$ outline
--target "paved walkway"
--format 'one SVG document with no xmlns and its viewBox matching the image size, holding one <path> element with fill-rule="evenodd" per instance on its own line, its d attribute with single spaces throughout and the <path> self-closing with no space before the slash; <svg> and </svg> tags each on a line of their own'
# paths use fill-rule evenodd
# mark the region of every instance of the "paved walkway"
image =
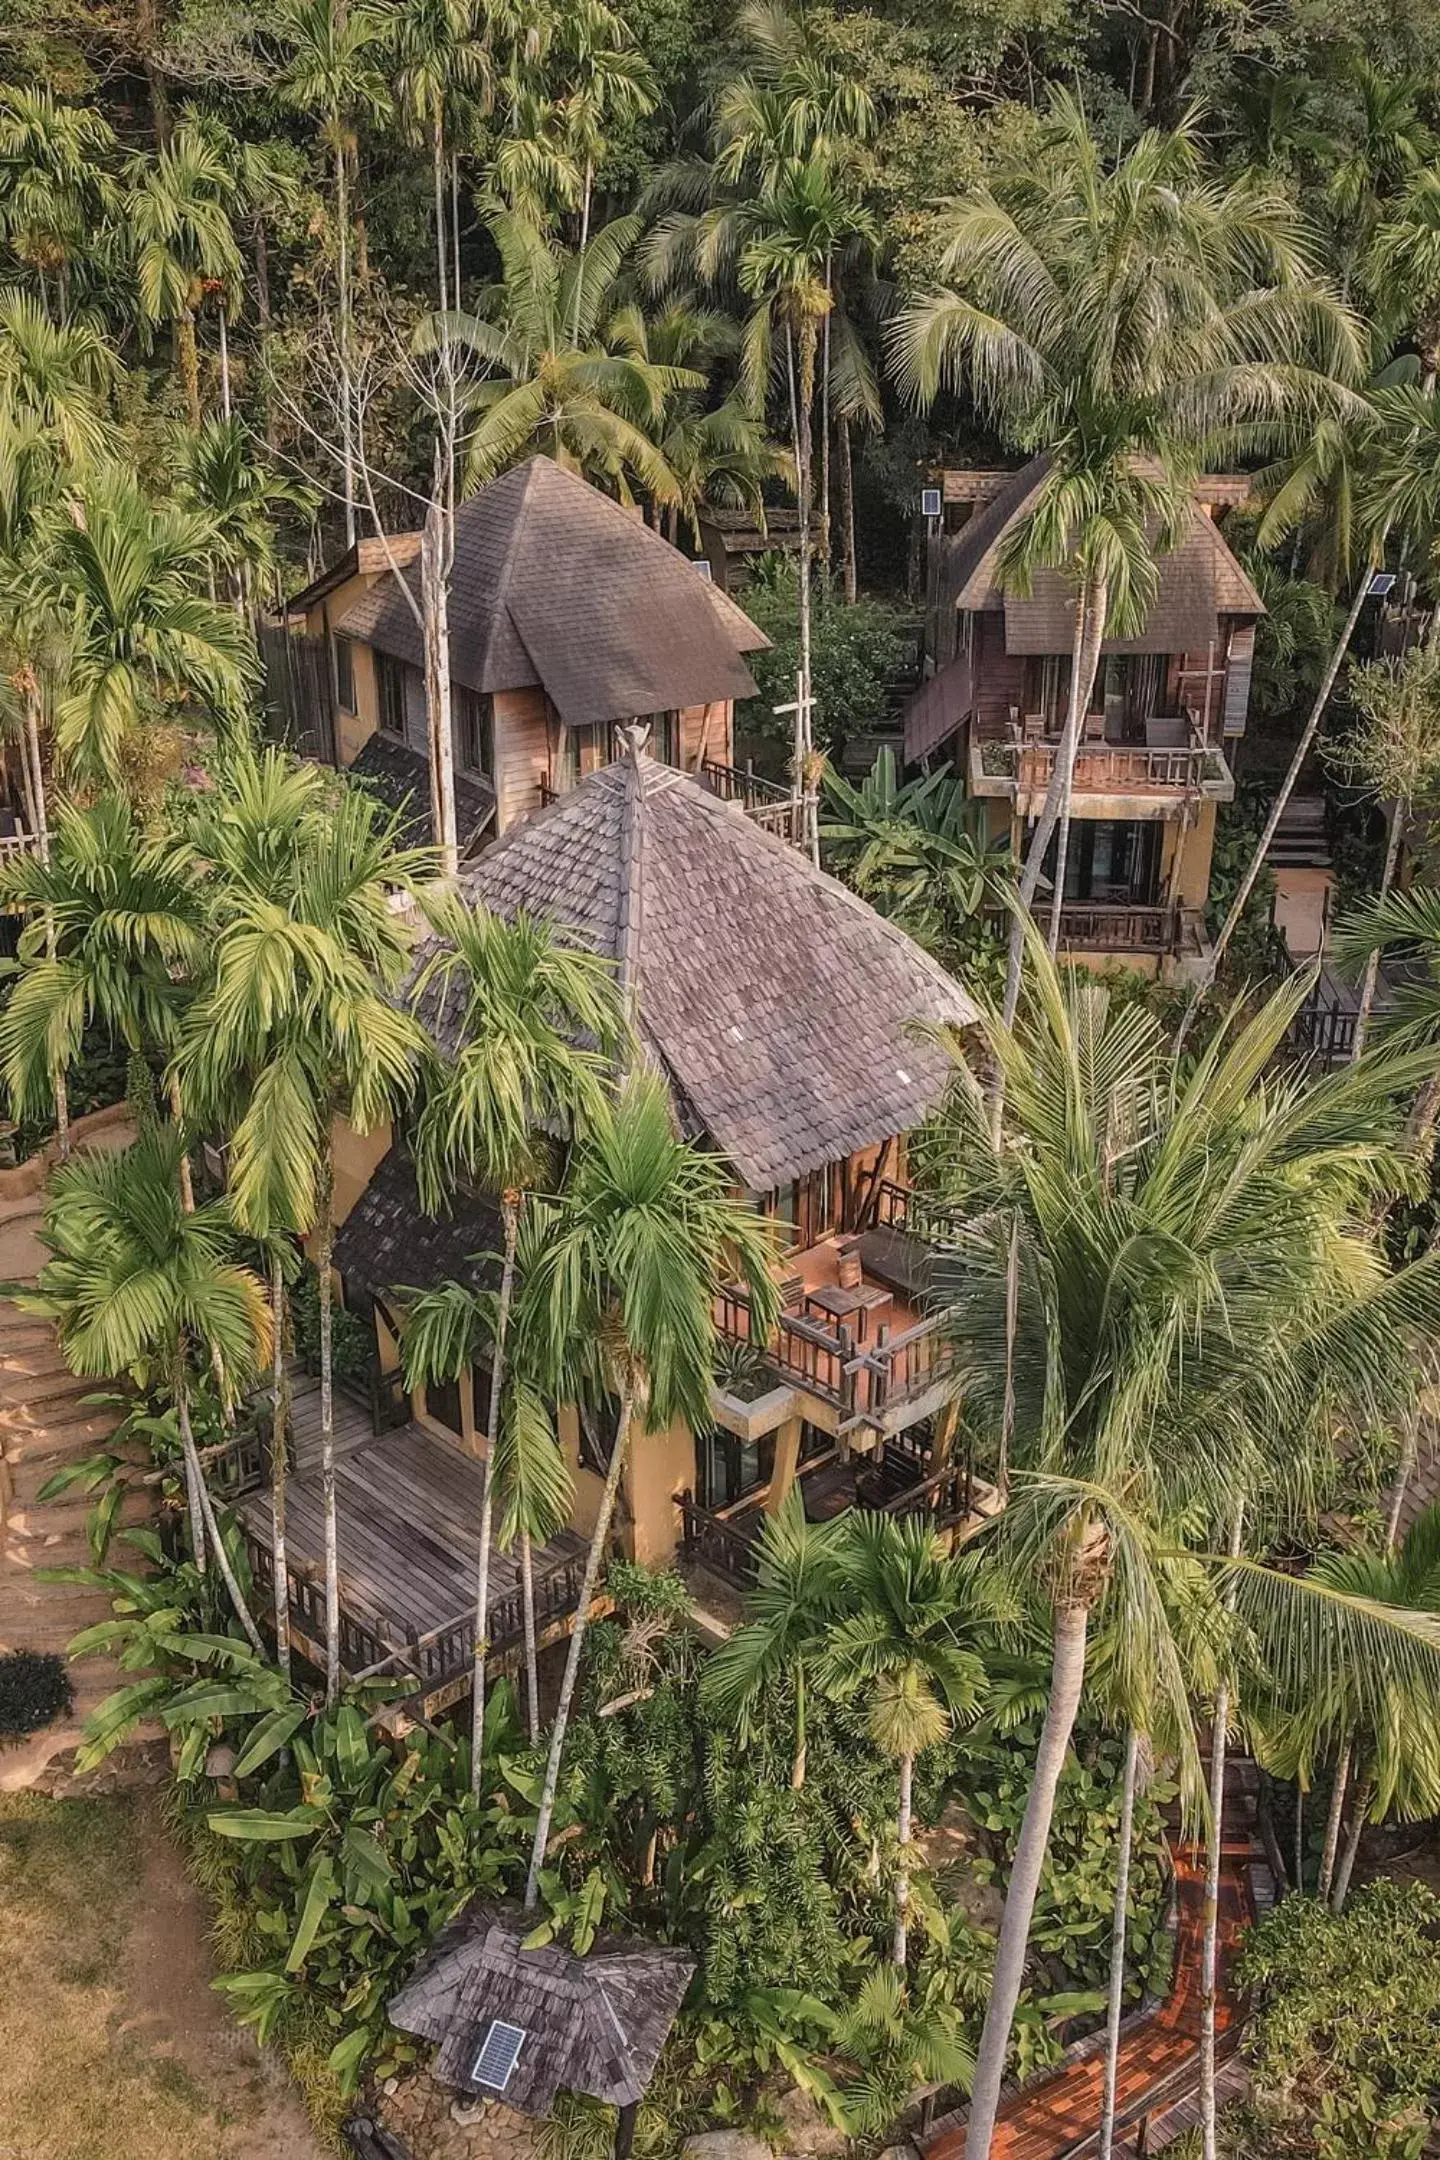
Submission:
<svg viewBox="0 0 1440 2160">
<path fill-rule="evenodd" d="M 1179 1904 L 1174 1986 L 1168 2000 L 1152 2014 L 1135 2018 L 1122 2034 L 1118 2070 L 1118 2127 L 1135 2131 L 1144 2119 L 1174 2107 L 1198 2082 L 1201 2021 L 1200 1980 L 1204 1922 L 1204 1856 L 1183 1848 L 1174 1855 Z M 1093 2052 L 1072 2058 L 1047 2079 L 1018 2088 L 1003 2101 L 991 2150 L 992 2160 L 1080 2160 L 1097 2149 L 1103 2090 L 1104 2042 Z M 1249 1876 L 1251 1847 L 1247 1837 L 1224 1846 L 1221 1880 L 1217 2021 L 1217 2048 L 1225 2056 L 1238 2046 L 1243 2009 L 1231 1981 L 1232 1958 L 1242 1931 L 1253 1916 Z M 923 2147 L 925 2160 L 964 2160 L 967 2134 L 964 2124 L 953 2120 L 938 2124 Z"/>
</svg>

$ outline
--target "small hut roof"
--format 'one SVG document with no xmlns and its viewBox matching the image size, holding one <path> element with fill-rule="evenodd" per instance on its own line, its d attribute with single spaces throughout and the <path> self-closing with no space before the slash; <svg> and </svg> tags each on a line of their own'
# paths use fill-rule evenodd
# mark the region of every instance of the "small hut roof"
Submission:
<svg viewBox="0 0 1440 2160">
<path fill-rule="evenodd" d="M 694 1970 L 696 1961 L 683 1951 L 619 1937 L 602 1937 L 585 1958 L 555 1942 L 529 1951 L 522 1946 L 534 1919 L 509 1907 L 480 1901 L 443 1931 L 387 2011 L 392 2025 L 436 2043 L 435 2075 L 445 2085 L 494 2098 L 531 2115 L 546 2116 L 560 2090 L 574 2091 L 620 2107 L 636 2103 L 645 2092 Z M 524 2034 L 503 2087 L 477 2078 L 475 2069 L 495 2023 Z"/>
<path fill-rule="evenodd" d="M 1074 636 L 1075 590 L 1058 570 L 1037 571 L 1028 599 L 1004 591 L 1000 582 L 999 550 L 1007 534 L 1033 506 L 1049 470 L 1050 459 L 1040 455 L 1018 470 L 973 516 L 952 543 L 944 568 L 945 586 L 957 609 L 967 612 L 1004 611 L 1006 651 L 1025 654 L 1069 652 Z M 1223 615 L 1258 616 L 1265 612 L 1263 600 L 1216 526 L 1196 503 L 1188 529 L 1176 547 L 1157 559 L 1158 585 L 1143 631 L 1133 639 L 1106 638 L 1103 650 L 1118 653 L 1201 651 L 1217 634 L 1217 618 Z"/>
<path fill-rule="evenodd" d="M 627 753 L 500 838 L 462 879 L 467 897 L 508 916 L 520 911 L 554 920 L 586 945 L 614 959 L 651 1060 L 665 1073 L 685 1126 L 708 1137 L 751 1189 L 768 1190 L 918 1125 L 940 1097 L 951 1069 L 943 1047 L 916 1037 L 916 1021 L 969 1025 L 978 1015 L 966 991 L 906 935 L 796 850 L 705 790 L 694 778 L 655 762 L 634 739 Z"/>
<path fill-rule="evenodd" d="M 503 1233 L 495 1201 L 465 1192 L 457 1194 L 448 1213 L 436 1218 L 421 1209 L 413 1161 L 404 1147 L 396 1142 L 382 1159 L 336 1234 L 333 1262 L 346 1283 L 382 1299 L 396 1286 L 427 1286 L 440 1280 L 457 1280 L 480 1288 L 499 1272 L 482 1264 L 499 1250 Z"/>
<path fill-rule="evenodd" d="M 399 838 L 403 846 L 425 846 L 435 843 L 428 757 L 408 744 L 377 730 L 369 736 L 347 771 L 366 783 L 387 808 L 401 815 Z M 484 777 L 456 770 L 454 784 L 458 844 L 462 854 L 478 840 L 494 817 L 496 801 L 493 785 Z"/>
<path fill-rule="evenodd" d="M 770 642 L 737 606 L 716 591 L 672 545 L 612 500 L 544 456 L 535 456 L 481 488 L 457 510 L 449 608 L 452 674 L 457 682 L 484 693 L 541 685 L 563 721 L 575 727 L 753 695 L 756 687 L 741 655 Z M 424 666 L 421 631 L 394 576 L 382 578 L 347 611 L 340 628 L 415 666 Z M 401 573 L 418 594 L 419 564 Z"/>
</svg>

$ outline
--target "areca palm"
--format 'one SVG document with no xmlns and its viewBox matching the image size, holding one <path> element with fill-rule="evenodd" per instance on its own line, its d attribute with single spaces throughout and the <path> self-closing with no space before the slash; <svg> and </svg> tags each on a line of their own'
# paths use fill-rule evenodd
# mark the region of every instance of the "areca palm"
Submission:
<svg viewBox="0 0 1440 2160">
<path fill-rule="evenodd" d="M 215 145 L 197 128 L 183 127 L 152 158 L 133 161 L 125 218 L 136 252 L 136 270 L 142 315 L 148 322 L 170 324 L 175 339 L 176 356 L 191 427 L 199 428 L 202 418 L 195 320 L 208 291 L 220 294 L 222 308 L 228 308 L 241 292 L 243 268 L 228 212 L 234 184 Z"/>
<path fill-rule="evenodd" d="M 986 1692 L 986 1669 L 977 1649 L 998 1609 L 992 1589 L 975 1565 L 953 1557 L 925 1520 L 858 1511 L 842 1519 L 838 1546 L 848 1611 L 828 1628 L 816 1665 L 821 1684 L 841 1695 L 867 1697 L 867 1726 L 877 1747 L 898 1760 L 900 1773 L 893 1962 L 903 1969 L 907 1955 L 913 1771 L 916 1757 L 945 1737 L 957 1717 L 974 1717 Z"/>
<path fill-rule="evenodd" d="M 1148 131 L 1111 164 L 1095 141 L 1078 101 L 1060 95 L 1042 145 L 961 200 L 942 265 L 952 285 L 905 308 L 892 329 L 891 358 L 904 395 L 927 405 L 944 385 L 966 390 L 1010 444 L 1051 459 L 1032 511 L 1010 533 L 1001 568 L 1012 588 L 1024 592 L 1040 568 L 1061 570 L 1076 586 L 1069 707 L 1050 786 L 1025 859 L 1020 900 L 1033 905 L 1052 840 L 1059 833 L 1049 940 L 1056 948 L 1075 750 L 1106 634 L 1135 635 L 1156 589 L 1155 558 L 1186 529 L 1193 477 L 1208 444 L 1303 437 L 1323 413 L 1346 410 L 1363 355 L 1359 327 L 1316 277 L 1306 239 L 1283 196 L 1248 177 L 1223 187 L 1206 173 L 1195 119 L 1169 132 Z M 1024 930 L 1018 912 L 1013 926 L 1005 1013 L 1013 1018 L 1018 996 Z"/>
<path fill-rule="evenodd" d="M 524 1190 L 547 1153 L 536 1137 L 545 1130 L 575 1132 L 601 1111 L 605 1077 L 623 1032 L 612 972 L 598 956 L 558 939 L 548 926 L 522 914 L 509 921 L 446 890 L 428 900 L 426 914 L 439 945 L 423 960 L 412 992 L 417 1010 L 430 1016 L 448 1055 L 431 1070 L 413 1141 L 423 1203 L 437 1210 L 456 1179 L 500 1193 L 504 1243 L 486 1423 L 487 1469 L 480 1526 L 472 1705 L 474 1787 L 480 1790 L 496 1459 L 521 1206 Z"/>
<path fill-rule="evenodd" d="M 17 421 L 42 427 L 71 464 L 79 467 L 109 446 L 113 431 L 107 403 L 119 369 L 113 351 L 90 325 L 79 323 L 56 325 L 32 296 L 11 287 L 0 291 L 0 409 Z"/>
<path fill-rule="evenodd" d="M 635 216 L 613 220 L 576 252 L 567 251 L 514 211 L 494 209 L 485 221 L 501 258 L 501 282 L 483 298 L 479 315 L 457 314 L 445 332 L 495 372 L 465 393 L 473 418 L 467 449 L 467 481 L 474 486 L 538 449 L 562 465 L 627 492 L 634 481 L 659 503 L 677 500 L 679 486 L 656 442 L 669 395 L 702 387 L 704 378 L 695 370 L 650 360 L 611 334 L 611 319 L 619 307 L 616 284 L 642 227 Z"/>
<path fill-rule="evenodd" d="M 333 1701 L 339 1686 L 338 1543 L 333 1432 L 332 1285 L 335 1121 L 342 1116 L 362 1134 L 387 1122 L 414 1091 L 424 1033 L 395 1000 L 409 960 L 411 933 L 391 902 L 430 873 L 431 854 L 396 847 L 395 824 L 372 798 L 347 787 L 339 800 L 304 799 L 266 825 L 264 818 L 238 821 L 227 875 L 217 881 L 210 914 L 209 970 L 190 1010 L 175 1064 L 198 1110 L 243 1103 L 230 1134 L 229 1189 L 236 1218 L 262 1239 L 308 1227 L 319 1288 L 321 1469 L 325 1538 L 327 1694 Z M 283 768 L 262 768 L 251 794 L 280 785 Z M 294 788 L 324 787 L 322 774 Z"/>
<path fill-rule="evenodd" d="M 277 562 L 277 521 L 285 510 L 313 511 L 314 495 L 259 458 L 249 429 L 241 418 L 210 415 L 195 431 L 186 430 L 178 447 L 178 492 L 181 503 L 207 523 L 213 560 L 230 574 L 238 595 L 250 587 L 251 579 L 273 576 Z"/>
<path fill-rule="evenodd" d="M 985 1050 L 1003 1071 L 1003 1123 L 997 1137 L 982 1082 L 963 1065 L 929 1159 L 937 1191 L 969 1221 L 955 1258 L 937 1262 L 937 1294 L 951 1304 L 969 1420 L 1001 1430 L 1011 1237 L 1019 1233 L 1009 1501 L 990 1541 L 1042 1590 L 1053 1616 L 1054 1653 L 1049 1705 L 1007 1898 L 972 2103 L 969 2149 L 986 2160 L 1055 1793 L 1083 1683 L 1092 1616 L 1108 1624 L 1118 1699 L 1169 1706 L 1175 1728 L 1189 1734 L 1187 1676 L 1165 1600 L 1177 1518 L 1225 1519 L 1239 1494 L 1268 1492 L 1283 1474 L 1301 1475 L 1293 1454 L 1315 1425 L 1316 1404 L 1377 1410 L 1406 1392 L 1415 1345 L 1440 1329 L 1440 1259 L 1388 1273 L 1375 1227 L 1375 1199 L 1397 1176 L 1401 1094 L 1423 1062 L 1372 1059 L 1315 1083 L 1268 1072 L 1305 985 L 1291 986 L 1245 1026 L 1224 1025 L 1190 1072 L 1177 1067 L 1153 1016 L 1116 1007 L 1100 984 L 1062 980 L 1032 934 L 1034 989 L 1021 1032 L 988 1021 Z M 1440 1683 L 1440 1624 L 1285 1578 L 1241 1559 L 1213 1569 L 1243 1622 L 1275 1641 L 1284 1615 L 1287 1657 L 1317 1684 L 1351 1657 L 1357 1686 L 1375 1703 L 1396 1674 L 1432 1688 Z M 1194 1744 L 1187 1736 L 1180 1761 L 1189 1791 L 1199 1790 Z"/>
<path fill-rule="evenodd" d="M 251 640 L 230 609 L 216 605 L 203 589 L 216 549 L 211 520 L 188 509 L 149 500 L 134 471 L 112 464 L 96 468 L 80 480 L 35 568 L 34 593 L 66 645 L 65 683 L 54 717 L 56 750 L 62 765 L 78 780 L 124 786 L 126 754 L 143 728 L 196 706 L 223 731 L 239 718 L 256 665 Z"/>
<path fill-rule="evenodd" d="M 84 1155 L 59 1168 L 52 1177 L 42 1236 L 52 1253 L 26 1306 L 54 1319 L 63 1355 L 76 1374 L 110 1378 L 146 1364 L 167 1377 L 173 1389 L 182 1445 L 196 1566 L 205 1570 L 207 1538 L 245 1631 L 257 1652 L 263 1648 L 215 1519 L 193 1435 L 189 1410 L 191 1361 L 197 1354 L 231 1397 L 255 1371 L 269 1351 L 269 1320 L 263 1288 L 253 1274 L 235 1262 L 233 1222 L 223 1201 L 187 1210 L 176 1178 L 181 1140 L 172 1133 L 154 1132 L 121 1153 Z"/>
<path fill-rule="evenodd" d="M 732 1193 L 723 1164 L 676 1136 L 666 1084 L 658 1075 L 646 1071 L 631 1078 L 615 1102 L 606 1103 L 572 1150 L 564 1193 L 556 1203 L 536 1203 L 538 1252 L 526 1286 L 526 1317 L 549 1392 L 563 1398 L 579 1376 L 619 1397 L 614 1439 L 579 1596 L 550 1744 L 526 1889 L 527 1908 L 536 1901 L 590 1605 L 608 1546 L 618 1491 L 634 1433 L 657 1432 L 681 1418 L 694 1430 L 708 1414 L 715 1339 L 714 1298 L 723 1279 L 739 1278 L 750 1296 L 757 1334 L 770 1328 L 778 1310 L 769 1227 Z M 588 1361 L 588 1374 L 577 1376 L 577 1357 Z"/>
<path fill-rule="evenodd" d="M 36 272 L 45 300 L 50 276 L 55 279 L 60 321 L 68 317 L 71 263 L 93 245 L 97 228 L 115 212 L 119 193 L 108 169 L 116 148 L 115 134 L 104 116 L 92 106 L 62 104 L 48 88 L 0 87 L 0 232 L 14 258 Z"/>
<path fill-rule="evenodd" d="M 804 1785 L 807 1754 L 806 1697 L 829 1625 L 844 1608 L 845 1572 L 837 1525 L 813 1525 L 807 1522 L 799 1489 L 792 1489 L 778 1510 L 765 1519 L 755 1550 L 756 1580 L 745 1601 L 745 1621 L 708 1658 L 702 1677 L 703 1699 L 723 1715 L 737 1719 L 743 1739 L 745 1724 L 777 1683 L 788 1681 L 795 1699 L 795 1739 L 791 1777 L 793 1790 Z"/>
</svg>

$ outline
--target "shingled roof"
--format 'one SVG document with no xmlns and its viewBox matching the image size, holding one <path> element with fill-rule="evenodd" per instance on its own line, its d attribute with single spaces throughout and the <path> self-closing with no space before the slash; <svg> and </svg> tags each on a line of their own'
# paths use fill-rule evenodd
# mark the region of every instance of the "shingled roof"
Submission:
<svg viewBox="0 0 1440 2160">
<path fill-rule="evenodd" d="M 446 2086 L 485 2095 L 534 2116 L 546 2116 L 560 2090 L 582 2093 L 619 2107 L 635 2105 L 645 2092 L 694 1970 L 695 1960 L 682 1951 L 603 1935 L 585 1958 L 556 1943 L 528 1951 L 521 1946 L 534 1919 L 509 1907 L 481 1901 L 444 1929 L 409 1981 L 387 2006 L 392 2025 L 438 2044 L 433 2073 Z M 499 2056 L 499 2067 L 513 2061 L 503 2086 L 474 2076 L 478 2061 L 496 2021 L 522 2035 L 516 2052 Z"/>
<path fill-rule="evenodd" d="M 333 1263 L 347 1284 L 380 1299 L 399 1286 L 427 1287 L 441 1280 L 457 1280 L 479 1288 L 499 1271 L 483 1263 L 501 1247 L 502 1229 L 495 1201 L 461 1192 L 441 1218 L 428 1215 L 421 1208 L 413 1162 L 402 1144 L 392 1145 L 336 1234 Z"/>
<path fill-rule="evenodd" d="M 1068 652 L 1074 641 L 1074 587 L 1056 570 L 1037 571 L 1028 599 L 1004 591 L 1000 582 L 999 550 L 1006 535 L 1035 503 L 1051 461 L 1042 455 L 1017 471 L 991 499 L 983 504 L 951 544 L 942 576 L 956 608 L 966 612 L 1004 611 L 1006 651 L 1022 654 Z M 1179 546 L 1157 558 L 1158 586 L 1143 631 L 1134 639 L 1106 638 L 1103 650 L 1118 653 L 1203 651 L 1215 634 L 1218 615 L 1258 616 L 1266 611 L 1258 592 L 1211 519 L 1196 505 Z"/>
<path fill-rule="evenodd" d="M 366 782 L 387 808 L 400 814 L 399 840 L 403 846 L 425 846 L 435 843 L 428 758 L 408 744 L 377 730 L 370 735 L 347 770 L 350 776 Z M 462 855 L 484 833 L 495 813 L 495 792 L 488 779 L 457 770 L 454 775 L 455 804 L 458 842 Z"/>
<path fill-rule="evenodd" d="M 482 693 L 541 685 L 563 721 L 575 726 L 630 718 L 715 700 L 749 697 L 756 687 L 741 655 L 769 643 L 762 632 L 663 538 L 615 502 L 544 456 L 535 456 L 481 488 L 457 510 L 449 612 L 454 680 Z M 423 666 L 422 633 L 394 575 L 383 577 L 345 613 L 343 630 L 417 667 Z M 401 573 L 418 592 L 418 564 Z"/>
<path fill-rule="evenodd" d="M 635 730 L 628 752 L 490 847 L 462 880 L 468 897 L 509 916 L 518 910 L 553 919 L 593 949 L 612 957 L 634 1003 L 643 1044 L 668 1079 L 686 1128 L 708 1137 L 752 1190 L 769 1190 L 917 1125 L 942 1094 L 949 1068 L 944 1050 L 914 1034 L 917 1020 L 969 1025 L 977 1011 L 962 987 L 904 933 L 790 847 L 686 776 L 649 758 Z"/>
</svg>

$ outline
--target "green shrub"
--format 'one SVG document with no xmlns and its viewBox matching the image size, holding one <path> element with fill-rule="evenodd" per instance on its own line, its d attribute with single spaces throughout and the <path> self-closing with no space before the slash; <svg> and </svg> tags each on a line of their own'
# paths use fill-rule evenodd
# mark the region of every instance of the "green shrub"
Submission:
<svg viewBox="0 0 1440 2160">
<path fill-rule="evenodd" d="M 374 1329 L 369 1320 L 335 1302 L 332 1306 L 332 1360 L 335 1379 L 365 1391 L 368 1387 L 376 1349 Z M 308 1262 L 291 1292 L 291 1316 L 296 1353 L 314 1370 L 319 1365 L 319 1290 L 316 1272 Z"/>
<path fill-rule="evenodd" d="M 0 1656 L 0 1746 L 17 1741 L 46 1727 L 70 1711 L 74 1696 L 62 1656 L 51 1653 L 17 1650 Z"/>
</svg>

